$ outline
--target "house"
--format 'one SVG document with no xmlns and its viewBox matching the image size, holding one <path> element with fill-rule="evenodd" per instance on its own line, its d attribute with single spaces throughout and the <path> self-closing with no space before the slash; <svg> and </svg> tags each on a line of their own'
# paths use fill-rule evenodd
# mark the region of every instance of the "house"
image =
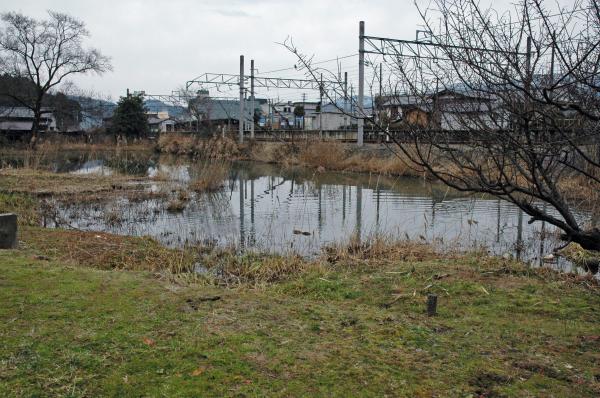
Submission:
<svg viewBox="0 0 600 398">
<path fill-rule="evenodd" d="M 207 91 L 201 90 L 197 98 L 190 102 L 190 112 L 202 123 L 218 126 L 223 130 L 232 130 L 239 122 L 240 104 L 239 100 L 214 98 L 209 96 Z M 251 102 L 247 98 L 244 102 L 245 108 L 246 131 L 250 129 L 250 125 L 255 117 L 258 119 L 258 125 L 267 125 L 266 116 L 269 112 L 269 103 L 267 99 L 255 98 L 254 104 L 255 108 L 253 113 L 250 106 Z"/>
<path fill-rule="evenodd" d="M 400 129 L 412 127 L 425 128 L 453 132 L 466 131 L 472 129 L 497 129 L 505 124 L 497 102 L 489 96 L 484 96 L 464 90 L 445 89 L 425 96 L 405 95 L 390 96 L 382 99 L 382 112 L 392 129 Z"/>
<path fill-rule="evenodd" d="M 290 101 L 273 104 L 272 109 L 272 113 L 270 118 L 272 127 L 276 129 L 281 129 L 294 128 L 296 124 L 296 117 L 294 113 L 294 104 Z"/>
<path fill-rule="evenodd" d="M 322 127 L 322 130 L 339 130 L 343 129 L 345 125 L 349 121 L 350 117 L 344 113 L 342 108 L 335 104 L 331 103 L 324 105 L 320 110 L 323 112 L 315 115 L 315 119 L 314 126 L 316 130 L 320 130 Z"/>
<path fill-rule="evenodd" d="M 34 120 L 34 113 L 31 109 L 24 107 L 8 107 L 0 107 L 0 131 L 10 133 L 20 133 L 31 132 Z M 42 117 L 39 126 L 40 131 L 57 131 L 57 123 L 52 109 L 48 108 L 42 108 Z"/>
<path fill-rule="evenodd" d="M 314 130 L 315 120 L 318 114 L 319 102 L 298 101 L 300 102 L 292 102 L 293 109 L 292 109 L 294 124 L 295 128 L 305 130 Z M 296 116 L 296 110 L 301 108 L 304 114 L 301 116 Z"/>
<path fill-rule="evenodd" d="M 322 124 L 322 130 L 327 131 L 345 130 L 353 128 L 356 128 L 358 119 L 358 111 L 355 104 L 348 102 L 345 105 L 343 101 L 339 101 L 336 103 L 331 103 L 325 104 L 322 108 L 322 114 L 317 113 L 315 120 L 314 127 L 316 130 L 321 129 L 321 122 Z M 363 109 L 365 121 L 365 126 L 367 126 L 369 119 L 373 117 L 373 110 L 372 106 L 365 103 Z"/>
<path fill-rule="evenodd" d="M 498 108 L 498 104 L 494 99 L 489 96 L 484 96 L 475 92 L 452 90 L 446 89 L 434 94 L 431 98 L 431 106 L 433 110 L 433 117 L 435 126 L 443 131 L 492 130 L 498 129 L 504 125 Z"/>
<path fill-rule="evenodd" d="M 403 125 L 410 125 L 423 127 L 430 126 L 432 122 L 431 101 L 431 97 L 423 98 L 413 95 L 399 95 L 393 96 L 378 97 L 378 100 L 381 104 L 380 119 L 387 121 L 392 128 L 397 128 Z"/>
<path fill-rule="evenodd" d="M 157 112 L 151 113 L 147 113 L 149 129 L 151 133 L 155 133 L 170 132 L 175 131 L 176 121 L 169 117 L 169 112 Z"/>
</svg>

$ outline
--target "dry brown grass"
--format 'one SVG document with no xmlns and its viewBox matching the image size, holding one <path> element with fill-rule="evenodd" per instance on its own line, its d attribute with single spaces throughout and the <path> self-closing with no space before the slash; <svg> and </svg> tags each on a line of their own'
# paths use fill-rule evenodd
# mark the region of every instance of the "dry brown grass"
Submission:
<svg viewBox="0 0 600 398">
<path fill-rule="evenodd" d="M 285 166 L 289 166 L 294 164 L 295 156 L 295 148 L 291 145 L 273 142 L 263 142 L 259 143 L 252 143 L 245 148 L 245 159 L 267 163 L 281 164 Z"/>
<path fill-rule="evenodd" d="M 183 200 L 177 199 L 172 199 L 167 205 L 167 211 L 171 212 L 172 213 L 179 213 L 184 211 L 187 206 L 187 202 Z"/>
<path fill-rule="evenodd" d="M 410 161 L 400 154 L 394 154 L 386 149 L 367 147 L 358 151 L 354 146 L 334 141 L 307 141 L 294 145 L 282 143 L 257 143 L 251 144 L 245 154 L 247 160 L 282 164 L 286 166 L 298 166 L 333 171 L 381 174 L 387 176 L 427 177 L 426 173 L 417 167 L 411 166 Z"/>
<path fill-rule="evenodd" d="M 344 160 L 344 170 L 357 172 L 381 174 L 387 176 L 422 177 L 427 177 L 427 173 L 423 170 L 415 166 L 411 166 L 410 161 L 406 160 L 401 154 L 396 155 L 390 154 L 387 156 L 372 156 L 366 153 L 356 153 Z"/>
<path fill-rule="evenodd" d="M 0 170 L 0 192 L 13 193 L 27 193 L 35 195 L 57 195 L 72 194 L 93 193 L 120 190 L 134 187 L 145 180 L 145 178 L 137 178 L 129 176 L 113 175 L 109 176 L 87 175 L 79 175 L 63 173 L 56 173 L 35 169 L 26 168 L 16 169 L 5 168 Z"/>
<path fill-rule="evenodd" d="M 107 270 L 125 270 L 179 273 L 192 272 L 194 263 L 194 255 L 189 251 L 170 249 L 166 248 L 151 238 L 126 237 L 97 232 L 70 231 L 60 230 L 49 230 L 38 228 L 23 228 L 20 234 L 20 238 L 26 247 L 44 256 L 55 258 L 80 266 L 90 267 Z"/>
<path fill-rule="evenodd" d="M 197 139 L 194 135 L 180 134 L 174 134 L 161 134 L 158 140 L 157 145 L 158 150 L 163 153 L 173 154 L 180 155 L 189 155 L 193 154 Z"/>
<path fill-rule="evenodd" d="M 327 262 L 334 264 L 357 265 L 357 262 L 361 264 L 377 265 L 382 262 L 399 261 L 424 261 L 442 257 L 435 247 L 431 244 L 405 240 L 400 240 L 394 239 L 384 236 L 378 236 L 362 240 L 358 239 L 357 236 L 352 236 L 348 242 L 341 244 L 336 244 L 328 246 L 324 248 L 324 257 Z M 452 253 L 444 253 L 444 258 L 450 258 Z"/>
<path fill-rule="evenodd" d="M 75 138 L 57 135 L 48 137 L 37 144 L 34 151 L 26 145 L 21 145 L 15 144 L 5 148 L 1 148 L 3 154 L 16 155 L 22 156 L 25 161 L 26 167 L 33 168 L 37 165 L 41 164 L 41 160 L 53 155 L 66 151 L 75 151 L 98 152 L 119 151 L 132 152 L 152 150 L 155 146 L 155 142 L 149 139 L 138 139 L 127 142 L 124 141 L 117 143 L 113 136 L 103 136 L 101 142 L 90 143 L 79 137 Z"/>
<path fill-rule="evenodd" d="M 171 133 L 166 133 L 160 135 L 157 145 L 157 150 L 162 153 L 177 155 L 187 155 L 207 159 L 234 159 L 238 157 L 239 153 L 239 148 L 236 142 L 228 138 L 214 137 L 207 139 L 199 138 L 193 134 Z"/>
<path fill-rule="evenodd" d="M 215 192 L 221 189 L 226 179 L 228 178 L 230 167 L 226 162 L 206 162 L 201 167 L 197 176 L 190 182 L 189 187 L 192 190 L 196 192 Z"/>
<path fill-rule="evenodd" d="M 271 254 L 251 253 L 240 254 L 228 249 L 212 251 L 202 259 L 202 263 L 213 276 L 213 282 L 219 284 L 231 286 L 244 285 L 252 285 L 256 286 L 260 285 L 273 283 L 294 278 L 310 270 L 318 269 L 321 265 L 317 262 L 308 261 L 299 256 L 292 255 L 284 256 Z"/>
<path fill-rule="evenodd" d="M 575 177 L 563 178 L 558 184 L 561 191 L 567 199 L 575 203 L 579 207 L 594 211 L 600 211 L 598 207 L 600 203 L 600 185 L 592 180 L 581 175 Z"/>
<path fill-rule="evenodd" d="M 343 144 L 335 142 L 308 142 L 300 146 L 297 156 L 297 160 L 300 165 L 310 167 L 321 167 L 330 170 L 341 170 L 345 167 L 345 162 L 348 158 L 347 152 Z"/>
</svg>

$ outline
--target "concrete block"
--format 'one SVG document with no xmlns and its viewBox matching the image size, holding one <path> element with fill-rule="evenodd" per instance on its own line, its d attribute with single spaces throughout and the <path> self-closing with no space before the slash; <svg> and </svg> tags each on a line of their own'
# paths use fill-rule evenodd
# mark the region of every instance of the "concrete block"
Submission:
<svg viewBox="0 0 600 398">
<path fill-rule="evenodd" d="M 0 214 L 0 249 L 12 249 L 16 248 L 18 243 L 17 236 L 17 214 Z"/>
</svg>

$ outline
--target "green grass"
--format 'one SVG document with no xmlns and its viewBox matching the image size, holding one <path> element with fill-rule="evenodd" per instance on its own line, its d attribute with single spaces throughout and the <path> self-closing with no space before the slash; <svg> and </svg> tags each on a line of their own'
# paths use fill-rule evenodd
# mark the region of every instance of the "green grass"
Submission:
<svg viewBox="0 0 600 398">
<path fill-rule="evenodd" d="M 591 397 L 600 395 L 600 295 L 590 282 L 530 271 L 502 261 L 471 257 L 450 260 L 390 261 L 374 267 L 346 266 L 320 272 L 313 270 L 284 282 L 249 288 L 226 289 L 209 286 L 177 286 L 146 273 L 110 271 L 67 265 L 60 260 L 40 259 L 32 248 L 0 253 L 0 396 L 145 397 L 299 396 L 314 397 L 382 396 Z M 424 315 L 426 293 L 435 291 L 439 296 L 439 315 L 431 318 Z M 220 296 L 218 301 L 199 301 L 199 297 Z"/>
</svg>

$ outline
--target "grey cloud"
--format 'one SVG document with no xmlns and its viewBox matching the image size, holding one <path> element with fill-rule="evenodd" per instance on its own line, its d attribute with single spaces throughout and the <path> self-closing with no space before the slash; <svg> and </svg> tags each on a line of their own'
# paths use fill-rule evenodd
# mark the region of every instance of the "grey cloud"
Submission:
<svg viewBox="0 0 600 398">
<path fill-rule="evenodd" d="M 253 17 L 255 16 L 251 14 L 241 10 L 218 9 L 216 9 L 212 11 L 220 15 L 228 17 L 247 18 Z"/>
</svg>

